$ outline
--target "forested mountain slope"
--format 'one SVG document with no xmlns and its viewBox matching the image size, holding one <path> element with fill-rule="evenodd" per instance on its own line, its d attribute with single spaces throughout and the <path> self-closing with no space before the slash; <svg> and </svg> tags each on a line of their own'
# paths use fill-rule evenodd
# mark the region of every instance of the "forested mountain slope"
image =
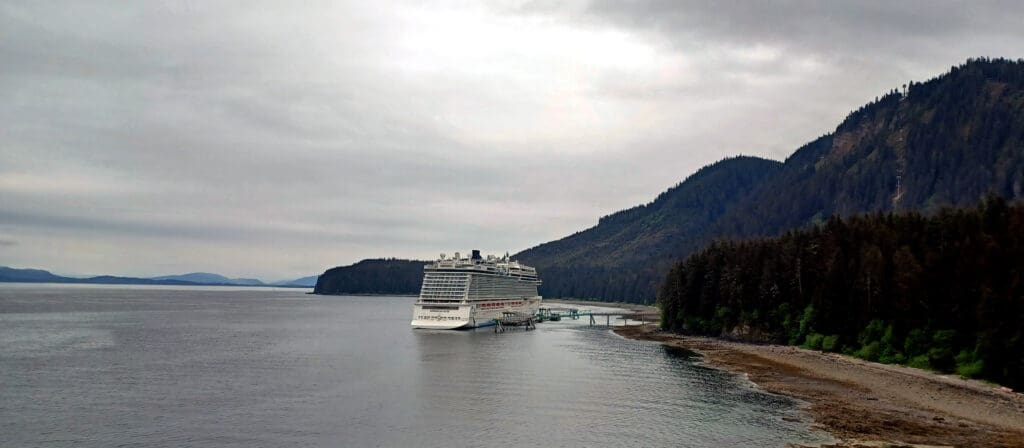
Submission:
<svg viewBox="0 0 1024 448">
<path fill-rule="evenodd" d="M 694 250 L 708 228 L 735 203 L 778 172 L 781 166 L 779 162 L 751 157 L 736 157 L 721 161 L 703 168 L 676 186 L 659 195 L 654 201 L 601 218 L 596 226 L 557 241 L 540 245 L 517 254 L 513 258 L 537 268 L 544 282 L 540 289 L 543 296 L 552 297 L 640 298 L 653 303 L 655 291 L 670 263 L 679 254 Z"/>
<path fill-rule="evenodd" d="M 835 215 L 843 216 L 868 211 L 913 210 L 933 211 L 942 206 L 972 206 L 990 192 L 1005 198 L 1020 198 L 1024 192 L 1024 63 L 1001 60 L 973 60 L 925 83 L 910 83 L 905 93 L 894 91 L 850 114 L 835 131 L 803 147 L 787 159 L 779 176 L 766 184 L 721 220 L 716 233 L 728 236 L 770 235 Z"/>
<path fill-rule="evenodd" d="M 537 268 L 544 282 L 540 291 L 547 297 L 571 297 L 651 303 L 670 265 L 717 238 L 745 238 L 771 235 L 836 216 L 875 211 L 909 210 L 934 211 L 941 207 L 974 204 L 988 193 L 1012 200 L 1024 195 L 1024 61 L 978 59 L 969 61 L 930 81 L 910 84 L 904 92 L 894 90 L 850 114 L 834 131 L 802 146 L 782 164 L 748 157 L 723 160 L 698 172 L 651 203 L 602 218 L 596 227 L 518 253 L 513 257 Z"/>
<path fill-rule="evenodd" d="M 314 294 L 397 294 L 402 295 L 417 294 L 420 289 L 425 261 L 392 259 L 368 259 L 349 266 L 340 266 L 329 269 L 319 276 L 314 287 Z"/>
</svg>

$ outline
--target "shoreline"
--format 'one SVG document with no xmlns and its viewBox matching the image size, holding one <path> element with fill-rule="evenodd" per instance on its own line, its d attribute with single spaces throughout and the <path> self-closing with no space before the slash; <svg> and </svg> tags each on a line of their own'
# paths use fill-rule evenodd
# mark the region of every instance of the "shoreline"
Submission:
<svg viewBox="0 0 1024 448">
<path fill-rule="evenodd" d="M 829 447 L 907 446 L 1024 447 L 1024 394 L 1011 392 L 990 384 L 901 366 L 873 363 L 832 353 L 825 353 L 788 346 L 750 344 L 703 337 L 693 337 L 660 332 L 654 325 L 614 328 L 615 333 L 627 338 L 657 342 L 699 353 L 709 366 L 744 375 L 763 390 L 807 402 L 804 410 L 813 420 L 813 425 L 829 433 L 840 442 Z"/>
</svg>

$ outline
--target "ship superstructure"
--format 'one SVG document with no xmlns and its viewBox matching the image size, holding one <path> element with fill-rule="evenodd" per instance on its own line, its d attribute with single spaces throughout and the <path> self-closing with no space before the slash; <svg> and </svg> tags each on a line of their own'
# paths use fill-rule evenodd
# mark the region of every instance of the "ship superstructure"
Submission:
<svg viewBox="0 0 1024 448">
<path fill-rule="evenodd" d="M 537 313 L 541 300 L 536 288 L 541 284 L 535 269 L 504 257 L 487 256 L 482 258 L 478 250 L 473 250 L 469 257 L 463 258 L 457 252 L 452 259 L 442 254 L 439 259 L 425 266 L 420 295 L 414 306 L 412 326 L 418 328 L 448 329 L 469 328 L 493 325 L 496 319 L 506 312 L 531 314 Z"/>
</svg>

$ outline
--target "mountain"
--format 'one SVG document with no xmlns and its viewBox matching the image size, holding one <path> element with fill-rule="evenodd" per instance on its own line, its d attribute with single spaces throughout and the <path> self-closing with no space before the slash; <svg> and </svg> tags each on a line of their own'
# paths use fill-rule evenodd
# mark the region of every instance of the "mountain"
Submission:
<svg viewBox="0 0 1024 448">
<path fill-rule="evenodd" d="M 787 159 L 780 174 L 748 197 L 718 223 L 717 233 L 744 237 L 769 235 L 835 216 L 847 216 L 861 212 L 918 210 L 929 212 L 944 206 L 973 206 L 989 193 L 1009 199 L 1020 198 L 1024 192 L 1024 61 L 978 59 L 951 69 L 949 73 L 923 83 L 910 82 L 905 93 L 893 91 L 850 114 L 834 131 L 802 147 Z"/>
<path fill-rule="evenodd" d="M 274 285 L 281 286 L 308 287 L 313 287 L 316 285 L 319 275 L 315 275 L 292 280 L 274 283 Z"/>
<path fill-rule="evenodd" d="M 4 266 L 0 266 L 0 282 L 60 282 L 73 281 L 74 279 L 55 275 L 45 270 L 33 269 L 24 269 L 12 268 Z"/>
<path fill-rule="evenodd" d="M 349 266 L 340 266 L 329 269 L 319 276 L 314 289 L 315 294 L 387 294 L 404 295 L 417 294 L 420 288 L 424 267 L 427 262 L 423 261 L 395 259 L 368 259 Z"/>
<path fill-rule="evenodd" d="M 648 204 L 606 216 L 593 228 L 518 253 L 513 257 L 537 268 L 542 278 L 541 293 L 547 297 L 570 297 L 651 303 L 671 264 L 718 238 L 746 238 L 768 236 L 837 216 L 876 211 L 911 210 L 934 212 L 942 207 L 975 204 L 989 192 L 1011 200 L 1024 196 L 1024 60 L 972 59 L 938 77 L 922 83 L 910 82 L 904 93 L 894 90 L 853 112 L 831 132 L 799 148 L 782 163 L 750 158 L 727 159 L 704 168 Z"/>
<path fill-rule="evenodd" d="M 183 281 L 170 279 L 164 280 L 158 280 L 147 278 L 124 277 L 120 276 L 103 275 L 79 279 L 72 279 L 66 282 L 58 282 L 61 283 L 74 283 L 97 284 L 110 284 L 133 285 L 202 285 L 202 283 L 187 282 Z"/>
<path fill-rule="evenodd" d="M 59 276 L 44 270 L 36 269 L 24 269 L 4 267 L 0 267 L 0 282 L 48 283 L 71 283 L 94 284 L 152 284 L 179 285 L 196 284 L 193 283 L 175 280 L 160 280 L 143 278 L 112 276 L 108 275 L 96 276 L 85 278 L 78 278 Z"/>
<path fill-rule="evenodd" d="M 232 279 L 217 274 L 205 273 L 195 273 L 147 278 L 143 278 L 103 275 L 84 278 L 75 278 L 56 275 L 44 270 L 36 269 L 20 269 L 0 266 L 0 282 L 51 283 L 108 284 L 172 285 L 243 286 L 266 286 L 262 281 L 255 279 L 236 278 Z M 306 277 L 298 280 L 275 285 L 285 287 L 308 287 L 313 286 L 311 280 L 317 277 Z"/>
<path fill-rule="evenodd" d="M 543 280 L 540 293 L 546 297 L 632 298 L 652 303 L 658 286 L 672 261 L 680 254 L 694 250 L 705 240 L 706 230 L 741 199 L 777 174 L 783 165 L 779 162 L 751 157 L 733 157 L 703 168 L 649 203 L 602 217 L 596 226 L 556 241 L 540 245 L 517 254 L 512 258 L 537 268 Z"/>
<path fill-rule="evenodd" d="M 164 276 L 156 277 L 152 277 L 151 280 L 164 281 L 168 280 L 202 284 L 231 285 L 254 286 L 265 285 L 262 281 L 256 279 L 236 278 L 228 278 L 218 274 L 199 272 L 185 274 Z"/>
</svg>

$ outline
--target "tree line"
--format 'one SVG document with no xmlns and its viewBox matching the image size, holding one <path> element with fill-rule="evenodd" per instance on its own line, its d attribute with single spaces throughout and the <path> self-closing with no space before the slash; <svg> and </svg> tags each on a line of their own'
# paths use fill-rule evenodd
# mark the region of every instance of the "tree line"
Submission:
<svg viewBox="0 0 1024 448">
<path fill-rule="evenodd" d="M 718 241 L 675 265 L 664 280 L 659 296 L 663 328 L 671 331 L 804 346 L 819 350 L 842 352 L 873 361 L 897 363 L 991 380 L 1016 388 L 1024 387 L 1024 222 L 1024 205 L 1012 205 L 993 195 L 972 209 L 945 209 L 927 216 L 919 213 L 879 213 L 830 219 L 821 224 L 785 233 L 777 237 L 742 241 Z"/>
</svg>

